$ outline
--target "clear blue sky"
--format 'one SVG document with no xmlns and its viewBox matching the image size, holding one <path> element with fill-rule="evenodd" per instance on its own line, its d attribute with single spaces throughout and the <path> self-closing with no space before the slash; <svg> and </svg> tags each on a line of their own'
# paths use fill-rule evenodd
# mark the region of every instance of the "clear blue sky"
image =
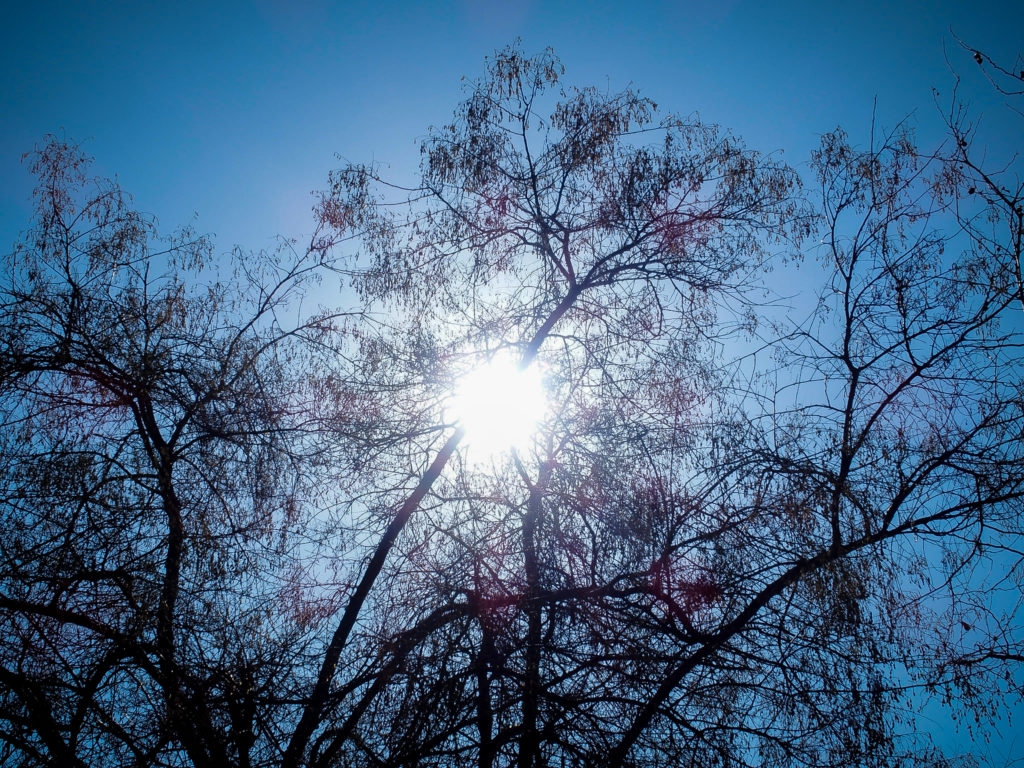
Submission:
<svg viewBox="0 0 1024 768">
<path fill-rule="evenodd" d="M 407 3 L 263 0 L 255 3 L 51 2 L 38 0 L 7 4 L 0 33 L 0 249 L 7 251 L 28 219 L 30 180 L 19 158 L 48 132 L 64 132 L 97 158 L 97 173 L 117 176 L 142 209 L 157 215 L 168 230 L 195 220 L 200 231 L 216 234 L 219 249 L 269 247 L 275 235 L 298 235 L 310 229 L 310 191 L 322 187 L 338 153 L 349 160 L 390 164 L 394 178 L 407 179 L 418 161 L 417 142 L 432 124 L 444 123 L 460 96 L 460 77 L 480 75 L 484 57 L 519 36 L 527 53 L 551 45 L 566 64 L 566 82 L 617 88 L 631 83 L 666 109 L 723 123 L 762 151 L 784 151 L 789 162 L 802 164 L 820 134 L 842 124 L 854 138 L 866 141 L 876 98 L 879 124 L 890 127 L 910 114 L 926 138 L 936 141 L 941 130 L 931 88 L 938 87 L 944 104 L 953 80 L 948 61 L 963 72 L 968 94 L 980 83 L 968 56 L 955 45 L 950 33 L 1010 64 L 1024 44 L 1024 1 L 992 0 L 917 2 L 761 2 L 730 0 L 688 2 L 492 0 Z M 998 154 L 1021 140 L 994 117 L 982 132 Z M 1007 748 L 1023 752 L 997 736 L 996 754 Z M 973 98 L 979 111 L 992 107 L 983 95 Z M 946 743 L 962 739 L 949 730 Z"/>
<path fill-rule="evenodd" d="M 435 3 L 344 2 L 267 0 L 255 3 L 51 2 L 8 3 L 0 38 L 0 248 L 7 249 L 27 220 L 29 179 L 18 158 L 46 133 L 61 131 L 84 144 L 102 174 L 116 174 L 141 206 L 171 229 L 198 214 L 199 230 L 217 234 L 220 246 L 264 247 L 278 234 L 293 235 L 309 230 L 310 191 L 323 186 L 336 152 L 351 160 L 387 162 L 399 177 L 416 167 L 416 139 L 447 119 L 460 94 L 460 77 L 481 74 L 483 57 L 520 35 L 528 53 L 552 45 L 566 64 L 568 82 L 619 87 L 631 83 L 665 108 L 725 124 L 762 151 L 784 150 L 791 163 L 804 161 L 817 136 L 839 124 L 866 138 L 875 96 L 881 122 L 890 125 L 914 111 L 923 130 L 937 122 L 929 88 L 952 82 L 942 46 L 971 75 L 968 58 L 950 41 L 949 30 L 994 55 L 1012 59 L 1024 28 L 1024 2 L 750 2 L 731 0 L 688 2 L 542 2 L 538 0 L 453 0 Z"/>
</svg>

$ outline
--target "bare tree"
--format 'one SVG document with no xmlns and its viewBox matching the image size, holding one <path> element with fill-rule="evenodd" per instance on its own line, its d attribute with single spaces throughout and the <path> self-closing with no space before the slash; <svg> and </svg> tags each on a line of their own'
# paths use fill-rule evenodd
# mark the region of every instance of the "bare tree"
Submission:
<svg viewBox="0 0 1024 768">
<path fill-rule="evenodd" d="M 26 158 L 39 181 L 34 226 L 7 260 L 2 302 L 3 524 L 9 534 L 0 545 L 3 707 L 3 763 L 78 764 L 249 764 L 258 735 L 277 726 L 256 719 L 254 697 L 286 685 L 303 638 L 295 624 L 272 612 L 311 499 L 327 501 L 334 471 L 323 425 L 333 388 L 317 346 L 341 319 L 323 313 L 289 325 L 290 308 L 325 265 L 314 250 L 292 259 L 288 243 L 279 254 L 236 258 L 231 275 L 205 268 L 210 245 L 187 231 L 163 240 L 114 183 L 88 178 L 88 161 L 74 145 L 52 137 Z"/>
<path fill-rule="evenodd" d="M 945 119 L 954 148 L 947 167 L 948 192 L 957 198 L 957 212 L 960 223 L 970 234 L 973 248 L 990 259 L 1008 265 L 1015 272 L 1018 296 L 1024 310 L 1024 280 L 1022 274 L 1024 255 L 1024 184 L 1016 155 L 999 162 L 986 154 L 977 136 L 983 127 L 980 118 L 973 117 L 970 106 L 961 99 L 960 78 L 957 74 L 952 98 Z M 1024 59 L 1019 56 L 1012 67 L 1003 66 L 981 51 L 973 48 L 958 40 L 961 48 L 970 52 L 972 58 L 1004 103 L 1003 115 L 1019 127 L 1024 117 L 1020 101 L 1024 95 Z"/>
<path fill-rule="evenodd" d="M 826 136 L 812 163 L 818 192 L 809 203 L 794 171 L 700 119 L 665 115 L 638 93 L 565 88 L 555 56 L 499 52 L 448 124 L 424 140 L 420 185 L 401 190 L 360 165 L 337 170 L 317 206 L 319 228 L 307 249 L 239 258 L 237 278 L 214 281 L 203 240 L 181 236 L 158 248 L 154 230 L 110 184 L 89 188 L 80 156 L 57 141 L 32 156 L 40 181 L 36 225 L 10 259 L 3 306 L 4 518 L 0 726 L 8 745 L 0 764 L 382 766 L 887 765 L 931 759 L 917 740 L 902 737 L 898 703 L 923 685 L 967 695 L 963 706 L 983 712 L 1007 686 L 993 677 L 1021 654 L 1016 601 L 986 597 L 991 588 L 1019 594 L 1022 414 L 1018 258 L 995 258 L 975 219 L 956 225 L 969 153 L 922 154 L 903 130 L 856 149 L 841 131 Z M 527 445 L 491 457 L 450 414 L 459 377 L 501 355 L 543 372 L 550 407 Z M 811 318 L 767 339 L 755 362 L 733 360 L 767 313 L 753 300 L 762 268 L 802 242 L 816 243 L 824 284 Z M 299 314 L 296 304 L 316 274 L 346 274 L 359 299 L 359 314 Z"/>
</svg>

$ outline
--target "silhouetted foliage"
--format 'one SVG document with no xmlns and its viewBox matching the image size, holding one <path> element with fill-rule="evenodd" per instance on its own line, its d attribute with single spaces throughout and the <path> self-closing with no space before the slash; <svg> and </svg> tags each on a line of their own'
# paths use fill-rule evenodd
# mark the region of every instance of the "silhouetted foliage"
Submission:
<svg viewBox="0 0 1024 768">
<path fill-rule="evenodd" d="M 3 536 L 0 545 L 0 765 L 267 766 L 655 766 L 944 764 L 902 714 L 930 689 L 983 716 L 1006 694 L 1019 696 L 1021 499 L 1024 492 L 1019 197 L 977 159 L 961 112 L 953 112 L 950 150 L 923 154 L 902 128 L 859 149 L 840 129 L 822 138 L 805 187 L 792 169 L 700 119 L 665 115 L 639 93 L 566 88 L 552 52 L 529 58 L 513 47 L 494 56 L 453 117 L 423 142 L 420 185 L 401 190 L 361 165 L 336 170 L 316 206 L 318 228 L 305 249 L 292 242 L 218 266 L 206 241 L 187 232 L 163 239 L 113 183 L 90 179 L 78 148 L 53 138 L 27 157 L 39 181 L 34 223 L 10 256 L 0 296 Z M 551 405 L 528 448 L 486 456 L 449 417 L 448 401 L 460 375 L 506 355 L 543 371 Z M 757 303 L 765 269 L 805 249 L 823 271 L 820 296 L 797 322 Z M 343 312 L 309 308 L 342 276 L 354 306 Z"/>
</svg>

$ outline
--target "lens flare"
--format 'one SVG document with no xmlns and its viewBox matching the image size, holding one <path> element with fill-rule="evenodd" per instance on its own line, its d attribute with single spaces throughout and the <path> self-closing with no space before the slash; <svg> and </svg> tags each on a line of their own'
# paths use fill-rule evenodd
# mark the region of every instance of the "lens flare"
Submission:
<svg viewBox="0 0 1024 768">
<path fill-rule="evenodd" d="M 536 363 L 522 370 L 512 359 L 501 355 L 470 371 L 461 378 L 448 405 L 448 415 L 463 427 L 466 433 L 464 440 L 475 460 L 495 458 L 505 451 L 524 448 L 528 445 L 547 408 L 547 401 L 541 373 Z"/>
</svg>

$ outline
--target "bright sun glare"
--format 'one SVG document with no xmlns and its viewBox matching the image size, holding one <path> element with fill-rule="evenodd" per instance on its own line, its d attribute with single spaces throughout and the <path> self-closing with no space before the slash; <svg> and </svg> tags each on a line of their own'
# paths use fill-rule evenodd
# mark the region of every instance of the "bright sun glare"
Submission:
<svg viewBox="0 0 1024 768">
<path fill-rule="evenodd" d="M 466 430 L 465 441 L 476 459 L 492 458 L 509 449 L 526 447 L 545 411 L 547 404 L 541 373 L 537 365 L 532 365 L 523 370 L 509 357 L 497 357 L 468 372 L 458 383 L 449 405 L 450 416 Z"/>
</svg>

